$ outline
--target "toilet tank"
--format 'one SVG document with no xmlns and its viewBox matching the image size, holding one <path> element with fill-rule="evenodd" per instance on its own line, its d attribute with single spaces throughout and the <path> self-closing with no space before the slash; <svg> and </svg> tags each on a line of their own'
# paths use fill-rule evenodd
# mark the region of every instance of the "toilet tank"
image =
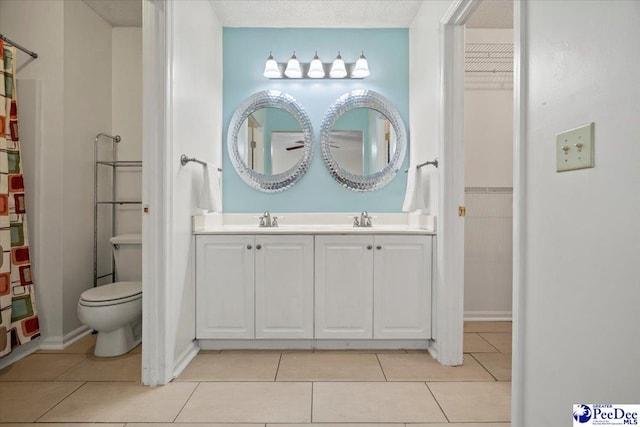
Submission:
<svg viewBox="0 0 640 427">
<path fill-rule="evenodd" d="M 142 281 L 142 239 L 140 234 L 124 234 L 110 238 L 115 262 L 116 278 L 117 281 Z"/>
</svg>

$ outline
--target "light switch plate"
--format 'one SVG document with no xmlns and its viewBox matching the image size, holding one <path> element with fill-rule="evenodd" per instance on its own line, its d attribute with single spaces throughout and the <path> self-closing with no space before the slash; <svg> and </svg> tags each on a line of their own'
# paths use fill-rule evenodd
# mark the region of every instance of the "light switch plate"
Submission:
<svg viewBox="0 0 640 427">
<path fill-rule="evenodd" d="M 593 161 L 594 145 L 594 122 L 571 130 L 556 134 L 557 172 L 588 168 L 592 168 L 594 163 Z"/>
</svg>

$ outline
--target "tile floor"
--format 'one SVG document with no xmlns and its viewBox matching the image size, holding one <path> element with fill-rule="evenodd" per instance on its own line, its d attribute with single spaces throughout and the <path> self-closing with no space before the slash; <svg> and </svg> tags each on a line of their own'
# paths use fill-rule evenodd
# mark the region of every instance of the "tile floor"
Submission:
<svg viewBox="0 0 640 427">
<path fill-rule="evenodd" d="M 297 427 L 312 423 L 314 427 L 354 427 L 371 423 L 378 427 L 510 427 L 511 322 L 465 322 L 464 366 L 454 368 L 441 366 L 424 351 L 300 351 L 290 352 L 264 351 L 202 351 L 175 381 L 166 386 L 151 388 L 140 385 L 140 346 L 126 355 L 110 359 L 97 358 L 92 355 L 95 337 L 90 335 L 62 351 L 40 351 L 0 371 L 0 426 L 88 426 L 98 424 L 103 427 L 157 427 L 170 426 Z"/>
</svg>

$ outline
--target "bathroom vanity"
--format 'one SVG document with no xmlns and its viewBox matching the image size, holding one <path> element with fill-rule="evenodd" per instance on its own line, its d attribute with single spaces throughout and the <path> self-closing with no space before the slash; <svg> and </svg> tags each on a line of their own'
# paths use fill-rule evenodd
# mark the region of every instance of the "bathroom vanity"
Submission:
<svg viewBox="0 0 640 427">
<path fill-rule="evenodd" d="M 278 227 L 262 227 L 241 221 L 255 221 L 252 215 L 225 215 L 227 224 L 194 224 L 196 239 L 196 336 L 203 348 L 424 348 L 431 337 L 431 296 L 433 239 L 433 224 L 408 224 L 404 214 L 389 214 L 371 227 L 356 227 L 346 224 L 321 223 L 310 214 L 294 214 Z M 341 219 L 345 223 L 346 214 L 323 214 L 323 219 Z"/>
</svg>

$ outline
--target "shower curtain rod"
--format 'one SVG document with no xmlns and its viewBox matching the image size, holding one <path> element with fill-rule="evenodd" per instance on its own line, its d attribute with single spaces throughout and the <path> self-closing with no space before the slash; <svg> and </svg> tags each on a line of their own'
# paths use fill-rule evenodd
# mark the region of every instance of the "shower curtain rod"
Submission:
<svg viewBox="0 0 640 427">
<path fill-rule="evenodd" d="M 16 43 L 4 36 L 4 35 L 0 34 L 0 39 L 1 39 L 11 45 L 24 52 L 33 58 L 36 59 L 38 58 L 38 54 L 25 48 L 22 46 Z"/>
</svg>

